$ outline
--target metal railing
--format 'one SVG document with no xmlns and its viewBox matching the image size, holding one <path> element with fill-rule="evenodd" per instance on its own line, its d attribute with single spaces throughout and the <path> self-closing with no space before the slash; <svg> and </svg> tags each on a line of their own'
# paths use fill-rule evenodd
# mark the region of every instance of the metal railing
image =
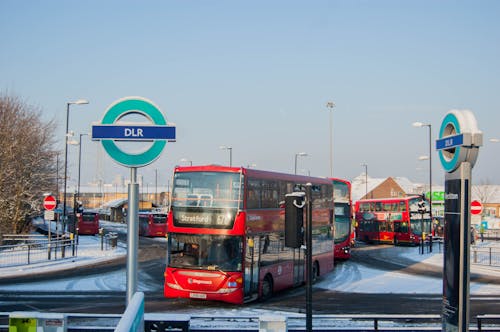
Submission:
<svg viewBox="0 0 500 332">
<path fill-rule="evenodd" d="M 226 316 L 175 314 L 145 313 L 144 318 L 144 331 L 148 332 L 169 331 L 232 331 L 236 330 L 243 331 L 254 331 L 265 330 L 266 324 L 271 327 L 273 323 L 284 324 L 287 331 L 305 331 L 305 322 L 304 315 L 298 314 L 292 314 L 287 317 L 281 315 L 261 316 Z M 390 315 L 345 314 L 341 315 L 313 315 L 313 330 L 318 331 L 427 331 L 442 331 L 441 315 L 434 314 L 422 315 Z M 79 331 L 114 331 L 118 325 L 122 315 L 108 314 L 87 314 L 70 313 L 63 314 L 65 323 L 64 331 L 74 332 Z M 500 331 L 500 315 L 489 315 L 473 316 L 469 327 L 470 331 Z M 0 311 L 0 332 L 9 331 L 9 313 Z M 43 313 L 36 313 L 39 318 L 43 319 Z"/>
<path fill-rule="evenodd" d="M 0 246 L 0 268 L 32 264 L 63 259 L 70 257 L 77 257 L 79 248 L 84 249 L 84 245 L 78 243 L 78 236 L 75 238 L 67 234 L 56 236 L 49 240 L 46 236 L 42 235 L 31 234 L 29 235 L 2 235 L 2 243 L 8 243 Z M 101 250 L 108 250 L 117 248 L 117 239 L 118 237 L 116 233 L 109 233 L 105 235 L 102 233 L 100 244 Z"/>
<path fill-rule="evenodd" d="M 74 240 L 68 238 L 62 237 L 55 238 L 49 241 L 46 237 L 32 236 L 29 237 L 23 236 L 15 238 L 14 236 L 8 236 L 7 242 L 14 243 L 16 244 L 0 245 L 0 267 L 23 265 L 36 263 L 49 260 L 57 260 L 76 255 L 76 251 L 73 249 L 76 245 Z M 6 238 L 4 234 L 4 243 Z"/>
<path fill-rule="evenodd" d="M 481 247 L 473 246 L 471 249 L 471 263 L 476 264 L 492 266 L 500 266 L 500 248 L 485 247 Z"/>
</svg>

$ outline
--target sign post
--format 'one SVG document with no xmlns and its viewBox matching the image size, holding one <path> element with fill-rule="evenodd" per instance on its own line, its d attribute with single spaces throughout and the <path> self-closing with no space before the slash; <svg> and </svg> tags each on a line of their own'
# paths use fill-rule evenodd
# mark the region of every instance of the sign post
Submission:
<svg viewBox="0 0 500 332">
<path fill-rule="evenodd" d="M 469 111 L 452 110 L 446 114 L 441 125 L 439 139 L 435 142 L 443 168 L 446 172 L 445 176 L 444 245 L 442 331 L 469 331 L 469 311 L 470 253 L 471 171 L 477 159 L 479 148 L 482 144 L 482 133 L 478 128 L 474 114 Z"/>
<path fill-rule="evenodd" d="M 118 100 L 107 109 L 101 122 L 92 126 L 92 139 L 101 141 L 103 147 L 110 157 L 120 164 L 130 168 L 130 183 L 128 187 L 128 202 L 129 210 L 127 214 L 127 221 L 128 225 L 127 238 L 128 245 L 127 252 L 127 305 L 137 291 L 137 260 L 139 224 L 138 218 L 139 206 L 139 185 L 137 181 L 137 168 L 145 166 L 153 162 L 159 157 L 165 146 L 167 141 L 175 141 L 175 126 L 169 126 L 162 112 L 149 100 L 139 97 L 129 97 Z M 136 153 L 124 151 L 117 145 L 115 141 L 153 142 L 150 146 Z M 151 124 L 146 126 L 142 123 L 119 122 L 123 118 L 131 114 L 141 116 L 147 119 Z"/>
</svg>

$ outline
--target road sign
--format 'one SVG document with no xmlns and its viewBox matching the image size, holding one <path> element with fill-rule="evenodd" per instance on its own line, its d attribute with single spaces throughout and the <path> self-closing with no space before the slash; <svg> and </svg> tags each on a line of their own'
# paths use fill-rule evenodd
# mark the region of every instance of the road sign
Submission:
<svg viewBox="0 0 500 332">
<path fill-rule="evenodd" d="M 49 195 L 44 198 L 43 205 L 45 209 L 50 211 L 55 209 L 57 204 L 56 200 L 54 196 Z"/>
<path fill-rule="evenodd" d="M 120 125 L 96 125 L 92 126 L 92 139 L 106 139 L 130 141 L 140 141 L 163 140 L 175 140 L 175 127 L 171 126 L 160 126 L 146 125 L 142 126 L 136 125 Z"/>
<path fill-rule="evenodd" d="M 452 110 L 446 114 L 441 125 L 439 137 L 436 141 L 436 147 L 442 165 L 445 171 L 449 173 L 453 172 L 464 162 L 469 162 L 473 168 L 477 158 L 479 147 L 482 146 L 482 133 L 477 126 L 477 122 L 473 113 L 467 110 Z"/>
<path fill-rule="evenodd" d="M 159 157 L 168 140 L 169 141 L 175 141 L 175 126 L 169 126 L 162 112 L 150 101 L 141 97 L 128 97 L 117 101 L 108 108 L 101 122 L 92 126 L 92 139 L 101 141 L 103 147 L 110 157 L 120 164 L 129 167 L 140 167 L 145 166 L 151 163 Z M 114 141 L 151 141 L 153 142 L 149 147 L 137 153 L 124 151 Z M 129 115 L 138 115 L 147 119 L 151 124 L 143 125 L 141 122 L 137 123 L 124 123 L 119 121 Z"/>
<path fill-rule="evenodd" d="M 476 200 L 475 200 L 471 202 L 471 214 L 476 215 L 478 215 L 482 213 L 483 207 L 480 201 Z"/>
<path fill-rule="evenodd" d="M 48 220 L 51 221 L 55 220 L 55 214 L 54 210 L 45 210 L 44 215 L 44 220 Z"/>
<path fill-rule="evenodd" d="M 463 145 L 463 140 L 464 136 L 463 134 L 459 134 L 459 135 L 450 136 L 439 139 L 436 142 L 436 148 L 437 150 L 446 149 L 450 149 L 459 146 Z"/>
</svg>

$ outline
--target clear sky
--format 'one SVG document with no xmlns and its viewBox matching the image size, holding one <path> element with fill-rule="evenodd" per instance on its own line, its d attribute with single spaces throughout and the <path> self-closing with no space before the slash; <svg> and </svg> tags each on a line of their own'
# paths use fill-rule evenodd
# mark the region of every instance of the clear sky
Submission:
<svg viewBox="0 0 500 332">
<path fill-rule="evenodd" d="M 157 162 L 138 170 L 146 182 L 153 183 L 156 169 L 163 184 L 171 174 L 172 169 L 183 157 L 197 164 L 229 164 L 229 151 L 219 149 L 221 145 L 231 146 L 233 166 L 255 165 L 260 169 L 294 172 L 295 153 L 307 151 L 308 157 L 298 157 L 297 172 L 320 176 L 329 176 L 329 111 L 325 104 L 332 100 L 336 105 L 333 112 L 334 176 L 351 179 L 364 172 L 361 162 L 367 164 L 370 177 L 404 176 L 415 182 L 428 182 L 428 162 L 417 159 L 429 154 L 428 128 L 414 128 L 411 123 L 418 121 L 432 124 L 433 182 L 442 185 L 444 176 L 434 145 L 444 115 L 451 109 L 468 109 L 474 112 L 485 138 L 473 174 L 473 182 L 500 184 L 498 161 L 500 143 L 490 143 L 489 138 L 500 138 L 500 1 L 245 1 L 39 1 L 1 0 L 0 5 L 0 91 L 16 95 L 41 108 L 46 119 L 54 119 L 59 124 L 56 134 L 63 152 L 66 103 L 81 98 L 89 99 L 90 104 L 70 106 L 69 128 L 78 134 L 90 132 L 91 122 L 99 121 L 110 104 L 125 96 L 142 96 L 154 102 L 177 127 L 177 142 L 169 144 Z M 100 146 L 83 136 L 82 184 L 100 177 L 110 183 L 117 173 L 129 176 L 129 170 L 109 159 Z M 70 185 L 76 178 L 78 148 L 71 146 L 69 160 Z"/>
</svg>

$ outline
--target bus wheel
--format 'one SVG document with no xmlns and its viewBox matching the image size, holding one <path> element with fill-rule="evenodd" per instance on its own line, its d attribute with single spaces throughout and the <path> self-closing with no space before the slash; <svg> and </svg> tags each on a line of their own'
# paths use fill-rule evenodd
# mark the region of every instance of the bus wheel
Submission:
<svg viewBox="0 0 500 332">
<path fill-rule="evenodd" d="M 271 276 L 267 274 L 263 281 L 262 286 L 262 300 L 266 300 L 272 297 L 273 291 L 273 281 Z"/>
</svg>

